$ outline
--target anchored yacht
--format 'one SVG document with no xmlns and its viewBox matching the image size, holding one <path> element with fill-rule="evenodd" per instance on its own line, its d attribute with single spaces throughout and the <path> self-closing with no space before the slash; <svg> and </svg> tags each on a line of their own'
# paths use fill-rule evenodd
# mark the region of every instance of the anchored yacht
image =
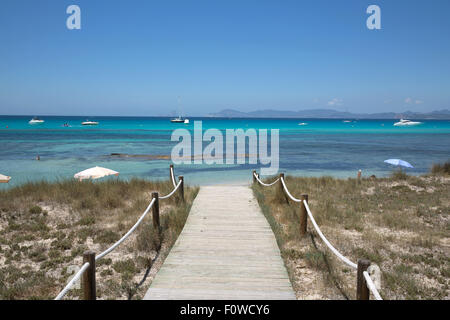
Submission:
<svg viewBox="0 0 450 320">
<path fill-rule="evenodd" d="M 39 117 L 35 117 L 29 121 L 29 124 L 40 124 L 45 122 L 44 120 L 37 118 Z"/>
<path fill-rule="evenodd" d="M 423 123 L 421 122 L 416 122 L 404 119 L 400 119 L 400 121 L 395 123 L 394 122 L 394 126 L 410 126 L 419 125 Z"/>
<path fill-rule="evenodd" d="M 82 125 L 88 126 L 91 125 L 98 125 L 99 123 L 100 122 L 91 121 L 87 120 L 83 122 L 82 121 Z"/>
</svg>

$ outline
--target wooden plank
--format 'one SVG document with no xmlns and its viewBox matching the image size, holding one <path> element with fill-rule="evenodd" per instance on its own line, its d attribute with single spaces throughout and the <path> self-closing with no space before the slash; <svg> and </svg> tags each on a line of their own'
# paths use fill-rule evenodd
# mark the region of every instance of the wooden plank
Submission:
<svg viewBox="0 0 450 320">
<path fill-rule="evenodd" d="M 155 277 L 144 299 L 151 300 L 165 299 L 174 300 L 184 299 L 189 300 L 206 299 L 223 300 L 234 299 L 238 300 L 249 299 L 296 299 L 271 228 L 262 214 L 250 188 L 246 186 L 206 186 L 201 188 L 194 202 L 185 226 L 163 265 Z"/>
</svg>

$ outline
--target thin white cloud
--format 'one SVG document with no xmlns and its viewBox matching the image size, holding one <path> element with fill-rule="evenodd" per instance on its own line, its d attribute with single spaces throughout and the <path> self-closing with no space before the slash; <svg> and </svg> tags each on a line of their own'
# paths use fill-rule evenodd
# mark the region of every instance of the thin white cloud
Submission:
<svg viewBox="0 0 450 320">
<path fill-rule="evenodd" d="M 409 104 L 413 104 L 413 103 L 417 104 L 421 104 L 424 102 L 421 100 L 417 99 L 415 100 L 409 97 L 405 99 L 405 103 Z"/>
<path fill-rule="evenodd" d="M 328 102 L 329 107 L 330 106 L 339 106 L 343 105 L 343 100 L 338 98 L 335 98 L 333 99 Z"/>
</svg>

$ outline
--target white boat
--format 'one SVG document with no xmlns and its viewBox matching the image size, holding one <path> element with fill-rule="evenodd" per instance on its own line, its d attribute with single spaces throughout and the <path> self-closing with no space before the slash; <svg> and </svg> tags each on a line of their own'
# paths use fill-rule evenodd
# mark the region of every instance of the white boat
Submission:
<svg viewBox="0 0 450 320">
<path fill-rule="evenodd" d="M 189 119 L 185 119 L 184 122 L 185 124 L 189 124 Z"/>
<path fill-rule="evenodd" d="M 303 123 L 299 123 L 297 124 L 303 126 L 309 124 L 307 123 L 301 122 Z"/>
<path fill-rule="evenodd" d="M 45 122 L 45 121 L 36 117 L 35 117 L 29 121 L 29 124 L 40 124 Z"/>
<path fill-rule="evenodd" d="M 416 122 L 404 119 L 400 119 L 400 121 L 395 123 L 394 122 L 394 126 L 410 126 L 419 125 L 423 123 L 421 122 Z"/>
<path fill-rule="evenodd" d="M 85 126 L 94 125 L 98 125 L 99 123 L 100 122 L 91 121 L 87 120 L 87 121 L 82 122 L 82 125 L 87 125 Z"/>
<path fill-rule="evenodd" d="M 169 120 L 173 123 L 189 123 L 189 120 L 188 119 L 184 119 L 180 116 L 176 118 Z"/>
</svg>

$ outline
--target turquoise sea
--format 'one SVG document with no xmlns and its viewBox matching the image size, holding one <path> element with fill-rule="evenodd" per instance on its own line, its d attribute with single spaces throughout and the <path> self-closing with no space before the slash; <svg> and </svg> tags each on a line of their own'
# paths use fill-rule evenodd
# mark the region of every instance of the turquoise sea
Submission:
<svg viewBox="0 0 450 320">
<path fill-rule="evenodd" d="M 414 120 L 424 122 L 421 126 L 407 127 L 393 127 L 395 120 L 354 120 L 345 123 L 340 119 L 234 119 L 212 118 L 190 118 L 190 124 L 172 124 L 169 118 L 141 117 L 92 117 L 88 120 L 99 121 L 99 126 L 85 127 L 80 124 L 86 117 L 41 117 L 46 123 L 35 125 L 27 124 L 32 116 L 0 116 L 0 173 L 13 177 L 9 184 L 1 184 L 0 188 L 8 188 L 29 181 L 72 178 L 75 173 L 97 165 L 120 171 L 120 180 L 135 177 L 150 179 L 167 179 L 170 160 L 111 156 L 112 152 L 133 155 L 170 155 L 172 148 L 177 142 L 170 142 L 171 133 L 178 128 L 193 130 L 194 122 L 201 119 L 204 131 L 209 128 L 224 129 L 280 129 L 280 171 L 292 175 L 314 176 L 329 175 L 337 177 L 355 177 L 359 168 L 365 175 L 387 176 L 394 169 L 382 161 L 391 158 L 399 158 L 410 162 L 415 168 L 406 170 L 410 174 L 418 175 L 427 172 L 433 163 L 450 160 L 450 120 Z M 251 170 L 259 169 L 261 165 L 176 165 L 176 175 L 184 175 L 187 183 L 194 184 L 238 183 L 251 181 Z M 63 123 L 68 123 L 70 127 L 64 127 Z M 35 160 L 38 154 L 41 161 Z M 300 127 L 301 122 L 308 123 Z"/>
</svg>

